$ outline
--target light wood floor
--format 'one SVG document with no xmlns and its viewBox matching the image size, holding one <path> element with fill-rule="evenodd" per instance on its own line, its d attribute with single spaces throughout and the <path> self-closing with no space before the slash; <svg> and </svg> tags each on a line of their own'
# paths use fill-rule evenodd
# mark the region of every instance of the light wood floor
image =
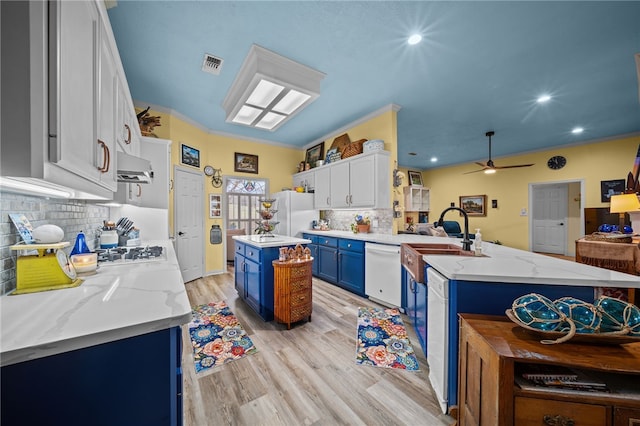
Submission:
<svg viewBox="0 0 640 426">
<path fill-rule="evenodd" d="M 414 331 L 407 317 L 402 316 L 420 365 L 420 371 L 414 372 L 368 366 L 355 365 L 357 307 L 362 306 L 381 306 L 318 279 L 313 278 L 313 307 L 312 322 L 303 322 L 292 325 L 292 330 L 286 330 L 286 325 L 264 321 L 239 299 L 233 285 L 232 267 L 230 273 L 198 279 L 185 284 L 192 305 L 225 300 L 257 347 L 259 352 L 199 374 L 195 373 L 187 326 L 183 327 L 184 426 L 232 425 L 410 425 L 440 426 L 453 423 L 451 418 L 442 414 L 430 386 L 426 360 Z"/>
</svg>

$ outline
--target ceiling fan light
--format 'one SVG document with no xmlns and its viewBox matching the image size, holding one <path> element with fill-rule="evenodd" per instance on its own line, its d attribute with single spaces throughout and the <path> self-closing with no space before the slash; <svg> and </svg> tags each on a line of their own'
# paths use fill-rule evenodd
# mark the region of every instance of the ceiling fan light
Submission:
<svg viewBox="0 0 640 426">
<path fill-rule="evenodd" d="M 496 173 L 496 169 L 491 168 L 489 169 L 484 170 L 484 173 L 487 174 L 492 174 Z"/>
</svg>

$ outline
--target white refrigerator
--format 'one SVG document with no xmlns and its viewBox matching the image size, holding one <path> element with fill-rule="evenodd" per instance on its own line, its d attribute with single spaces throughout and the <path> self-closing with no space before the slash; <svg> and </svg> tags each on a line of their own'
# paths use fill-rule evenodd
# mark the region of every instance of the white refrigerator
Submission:
<svg viewBox="0 0 640 426">
<path fill-rule="evenodd" d="M 301 237 L 303 232 L 312 228 L 312 222 L 318 220 L 319 216 L 319 212 L 313 208 L 314 200 L 314 194 L 310 193 L 300 193 L 293 191 L 283 191 L 272 194 L 272 198 L 276 200 L 274 208 L 276 212 L 273 219 L 279 223 L 276 227 L 276 234 L 294 237 Z"/>
</svg>

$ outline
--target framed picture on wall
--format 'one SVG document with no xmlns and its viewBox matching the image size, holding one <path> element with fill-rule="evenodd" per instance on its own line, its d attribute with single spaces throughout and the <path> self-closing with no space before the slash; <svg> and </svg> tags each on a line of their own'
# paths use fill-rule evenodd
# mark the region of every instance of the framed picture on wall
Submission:
<svg viewBox="0 0 640 426">
<path fill-rule="evenodd" d="M 601 181 L 601 202 L 611 202 L 610 197 L 613 195 L 623 194 L 625 189 L 625 179 L 619 179 L 616 180 Z"/>
<path fill-rule="evenodd" d="M 239 153 L 234 153 L 234 171 L 236 172 L 253 173 L 258 174 L 258 156 L 249 154 Z"/>
<path fill-rule="evenodd" d="M 309 163 L 311 168 L 316 167 L 316 161 L 323 159 L 324 149 L 324 141 L 316 145 L 311 148 L 307 149 L 305 159 L 305 163 Z"/>
<path fill-rule="evenodd" d="M 209 217 L 212 218 L 219 218 L 222 216 L 221 213 L 221 195 L 219 194 L 209 194 Z"/>
<path fill-rule="evenodd" d="M 468 216 L 486 216 L 486 195 L 475 195 L 471 196 L 459 196 L 459 207 L 466 212 Z"/>
<path fill-rule="evenodd" d="M 181 161 L 183 164 L 199 168 L 200 164 L 200 151 L 197 149 L 188 146 L 182 143 L 181 148 Z"/>
<path fill-rule="evenodd" d="M 409 181 L 410 185 L 415 186 L 423 186 L 422 176 L 420 172 L 414 171 L 409 171 L 411 170 L 408 171 Z"/>
</svg>

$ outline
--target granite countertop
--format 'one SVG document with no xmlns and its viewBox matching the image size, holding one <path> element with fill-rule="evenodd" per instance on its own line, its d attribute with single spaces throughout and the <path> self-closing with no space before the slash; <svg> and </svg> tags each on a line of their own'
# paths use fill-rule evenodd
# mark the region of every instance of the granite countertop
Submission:
<svg viewBox="0 0 640 426">
<path fill-rule="evenodd" d="M 265 236 L 255 235 L 241 235 L 237 236 L 233 236 L 232 239 L 260 248 L 286 246 L 300 244 L 307 244 L 311 243 L 311 240 L 302 238 L 291 237 L 282 235 Z"/>
<path fill-rule="evenodd" d="M 471 281 L 544 284 L 569 285 L 582 285 L 598 287 L 611 287 L 640 288 L 640 276 L 631 275 L 526 251 L 483 241 L 482 248 L 483 257 L 442 255 L 424 255 L 423 259 L 448 279 Z M 362 240 L 368 242 L 392 245 L 400 245 L 404 243 L 435 243 L 456 244 L 462 246 L 460 238 L 446 238 L 412 234 L 403 234 L 393 235 L 389 234 L 361 233 L 356 234 L 352 232 L 331 230 L 327 231 L 310 230 L 304 232 L 315 235 Z"/>
<path fill-rule="evenodd" d="M 0 297 L 0 365 L 4 366 L 152 332 L 188 323 L 191 319 L 191 308 L 171 241 L 147 241 L 148 245 L 161 245 L 166 248 L 167 260 L 107 266 L 100 267 L 95 275 L 89 276 L 79 287 L 17 295 L 7 295 Z"/>
</svg>

